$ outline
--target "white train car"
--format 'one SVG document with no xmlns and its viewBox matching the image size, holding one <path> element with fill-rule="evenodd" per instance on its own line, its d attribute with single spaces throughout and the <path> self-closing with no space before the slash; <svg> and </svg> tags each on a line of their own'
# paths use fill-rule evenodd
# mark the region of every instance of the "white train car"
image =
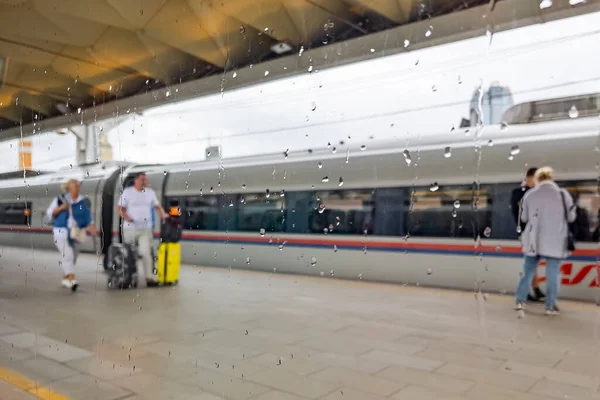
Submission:
<svg viewBox="0 0 600 400">
<path fill-rule="evenodd" d="M 89 198 L 103 236 L 96 246 L 98 252 L 105 252 L 111 240 L 119 240 L 119 218 L 116 212 L 119 191 L 136 171 L 144 171 L 165 206 L 176 202 L 181 208 L 184 227 L 182 257 L 185 264 L 215 266 L 354 279 L 498 292 L 513 292 L 521 269 L 521 252 L 510 208 L 510 192 L 519 185 L 527 166 L 551 165 L 555 169 L 558 182 L 570 191 L 577 203 L 585 226 L 579 230 L 577 249 L 562 265 L 561 297 L 595 301 L 599 288 L 598 248 L 598 142 L 600 122 L 596 116 L 587 116 L 581 106 L 579 118 L 546 118 L 547 122 L 537 122 L 532 116 L 538 115 L 529 103 L 528 109 L 518 106 L 506 115 L 528 115 L 528 123 L 493 126 L 428 135 L 407 135 L 406 140 L 370 145 L 366 149 L 362 143 L 337 144 L 337 152 L 325 146 L 303 152 L 160 166 L 128 166 L 109 164 L 32 178 L 0 182 L 0 207 L 21 207 L 21 219 L 8 219 L 0 211 L 0 244 L 52 247 L 51 227 L 44 226 L 41 214 L 58 190 L 58 184 L 73 175 L 82 179 L 82 193 Z M 158 241 L 158 221 L 155 225 L 155 236 Z"/>
</svg>

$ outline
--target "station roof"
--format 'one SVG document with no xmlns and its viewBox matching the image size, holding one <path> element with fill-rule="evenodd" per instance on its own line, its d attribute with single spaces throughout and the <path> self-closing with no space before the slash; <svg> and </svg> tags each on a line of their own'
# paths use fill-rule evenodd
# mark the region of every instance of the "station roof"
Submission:
<svg viewBox="0 0 600 400">
<path fill-rule="evenodd" d="M 327 67 L 406 50 L 405 40 L 410 39 L 412 49 L 484 33 L 491 23 L 508 30 L 521 24 L 538 23 L 551 16 L 543 16 L 537 1 L 507 0 L 224 0 L 147 0 L 133 1 L 111 0 L 0 0 L 0 141 L 49 128 L 108 117 L 126 108 L 143 109 L 163 103 L 216 92 L 223 87 L 223 77 L 229 72 L 263 64 L 282 67 L 268 77 L 256 68 L 242 79 L 227 84 L 229 89 L 305 71 L 308 62 Z M 556 0 L 552 12 L 566 11 L 560 18 L 575 13 L 566 0 Z M 494 8 L 504 9 L 503 17 L 485 19 L 487 14 L 494 15 Z M 436 33 L 431 39 L 424 33 L 435 25 Z M 307 51 L 305 61 L 296 60 L 303 50 Z M 598 0 L 588 0 L 584 6 L 588 7 Z M 377 52 L 369 46 L 378 43 Z M 169 98 L 173 91 L 181 94 Z"/>
</svg>

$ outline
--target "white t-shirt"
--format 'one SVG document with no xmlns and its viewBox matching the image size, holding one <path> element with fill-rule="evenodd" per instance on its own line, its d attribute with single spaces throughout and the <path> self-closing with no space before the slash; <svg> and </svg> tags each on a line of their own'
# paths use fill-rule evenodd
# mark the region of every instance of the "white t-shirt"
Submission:
<svg viewBox="0 0 600 400">
<path fill-rule="evenodd" d="M 155 206 L 159 205 L 155 192 L 150 188 L 146 188 L 139 192 L 135 187 L 132 186 L 125 189 L 121 195 L 119 202 L 119 206 L 124 207 L 127 215 L 133 219 L 133 223 L 124 220 L 123 228 L 136 228 L 141 229 L 148 228 L 152 228 L 152 215 Z"/>
</svg>

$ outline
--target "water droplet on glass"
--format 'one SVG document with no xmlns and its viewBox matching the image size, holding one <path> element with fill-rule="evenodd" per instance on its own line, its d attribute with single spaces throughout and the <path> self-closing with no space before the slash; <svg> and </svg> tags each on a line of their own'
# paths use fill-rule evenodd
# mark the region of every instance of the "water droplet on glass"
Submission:
<svg viewBox="0 0 600 400">
<path fill-rule="evenodd" d="M 404 150 L 403 154 L 405 159 L 406 164 L 409 165 L 412 163 L 412 162 L 409 150 Z"/>
<path fill-rule="evenodd" d="M 571 119 L 574 119 L 578 117 L 579 116 L 579 112 L 575 105 L 573 105 L 569 110 L 568 114 Z"/>
<path fill-rule="evenodd" d="M 454 208 L 456 209 L 460 208 L 461 205 L 459 200 L 455 200 L 455 202 L 453 204 Z"/>
<path fill-rule="evenodd" d="M 240 34 L 244 34 L 246 30 L 245 26 L 241 25 L 239 31 L 240 29 Z"/>
<path fill-rule="evenodd" d="M 506 131 L 508 127 L 508 123 L 503 121 L 501 124 L 500 129 L 503 133 L 504 132 Z"/>
<path fill-rule="evenodd" d="M 312 102 L 311 105 L 311 111 L 315 111 L 317 107 L 315 102 Z"/>
<path fill-rule="evenodd" d="M 242 189 L 245 190 L 246 190 L 246 184 L 242 184 Z"/>
<path fill-rule="evenodd" d="M 374 50 L 376 49 L 372 48 L 370 49 L 371 53 L 374 53 L 376 51 Z"/>
<path fill-rule="evenodd" d="M 313 67 L 311 64 L 308 68 L 308 72 L 311 73 L 312 73 L 313 69 Z"/>
<path fill-rule="evenodd" d="M 171 93 L 172 92 L 168 91 L 165 93 L 165 97 L 170 97 Z"/>
<path fill-rule="evenodd" d="M 586 0 L 569 0 L 569 4 L 572 6 L 579 5 L 577 4 L 582 4 L 586 2 Z"/>
<path fill-rule="evenodd" d="M 439 187 L 438 183 L 437 182 L 433 182 L 435 183 L 431 184 L 430 189 L 431 192 L 435 192 L 438 191 Z"/>
<path fill-rule="evenodd" d="M 312 267 L 316 266 L 317 262 L 317 261 L 316 257 L 312 256 L 314 257 L 311 257 L 311 263 L 310 261 L 311 266 L 314 266 Z"/>
<path fill-rule="evenodd" d="M 510 161 L 514 160 L 514 156 L 512 155 L 511 154 L 508 158 L 509 162 Z"/>
<path fill-rule="evenodd" d="M 269 71 L 268 70 L 264 72 L 264 76 L 268 76 L 269 75 Z"/>
<path fill-rule="evenodd" d="M 495 249 L 496 252 L 500 252 L 502 251 L 502 247 L 499 245 L 497 245 Z"/>
<path fill-rule="evenodd" d="M 437 89 L 435 85 L 432 86 L 432 91 L 435 92 L 437 91 Z"/>
<path fill-rule="evenodd" d="M 322 169 L 323 166 L 321 162 L 317 162 L 319 163 L 317 164 L 319 169 Z"/>
<path fill-rule="evenodd" d="M 261 237 L 264 237 L 265 235 L 265 229 L 263 228 L 261 228 L 259 232 Z"/>
<path fill-rule="evenodd" d="M 494 145 L 494 143 L 492 139 L 490 139 L 487 144 L 489 148 L 490 147 L 493 147 Z"/>
<path fill-rule="evenodd" d="M 78 114 L 81 114 L 82 109 L 80 108 L 78 108 L 77 111 Z"/>
<path fill-rule="evenodd" d="M 330 276 L 334 276 L 334 270 L 330 270 Z"/>
<path fill-rule="evenodd" d="M 323 203 L 320 203 L 318 207 L 318 211 L 321 215 L 323 213 L 326 207 L 325 206 Z"/>
<path fill-rule="evenodd" d="M 426 32 L 425 35 L 426 37 L 430 37 L 432 33 L 433 29 L 432 25 L 431 27 L 430 25 L 429 28 Z"/>
<path fill-rule="evenodd" d="M 365 151 L 367 147 L 365 146 L 367 145 L 361 145 L 360 149 L 361 151 Z"/>
<path fill-rule="evenodd" d="M 324 272 L 322 270 L 320 273 L 321 278 L 322 277 L 324 276 Z"/>
<path fill-rule="evenodd" d="M 338 186 L 341 186 L 339 187 L 343 186 L 344 182 L 343 183 L 343 179 L 344 178 L 340 177 L 338 182 Z"/>
<path fill-rule="evenodd" d="M 491 229 L 490 227 L 486 227 L 484 230 L 484 236 L 488 238 L 491 236 Z"/>
<path fill-rule="evenodd" d="M 541 9 L 545 9 L 549 8 L 553 5 L 553 1 L 551 0 L 542 0 L 539 5 L 540 10 Z"/>
<path fill-rule="evenodd" d="M 332 147 L 332 152 L 334 155 L 337 151 L 336 147 Z"/>
<path fill-rule="evenodd" d="M 410 42 L 407 38 L 405 41 L 404 39 L 404 48 L 408 48 L 410 44 Z"/>
<path fill-rule="evenodd" d="M 286 149 L 285 153 L 284 151 L 284 158 L 287 159 L 289 154 L 289 149 Z"/>
<path fill-rule="evenodd" d="M 249 265 L 251 261 L 250 257 L 246 257 L 246 264 Z"/>
<path fill-rule="evenodd" d="M 516 146 L 511 147 L 510 154 L 514 156 L 515 155 L 519 154 L 520 153 L 520 149 L 519 146 L 515 145 Z"/>
<path fill-rule="evenodd" d="M 235 78 L 237 77 L 237 72 L 233 72 L 232 77 Z"/>
<path fill-rule="evenodd" d="M 299 50 L 298 56 L 302 56 L 302 55 L 304 51 L 304 47 L 302 45 Z"/>
<path fill-rule="evenodd" d="M 430 268 L 428 269 L 427 269 L 426 273 L 428 276 L 432 275 L 432 269 Z"/>
<path fill-rule="evenodd" d="M 451 153 L 451 149 L 450 147 L 446 147 L 444 151 L 444 157 L 446 158 L 450 158 L 452 154 Z"/>
<path fill-rule="evenodd" d="M 328 176 L 326 176 L 322 178 L 322 182 L 325 183 L 329 182 L 329 180 Z"/>
</svg>

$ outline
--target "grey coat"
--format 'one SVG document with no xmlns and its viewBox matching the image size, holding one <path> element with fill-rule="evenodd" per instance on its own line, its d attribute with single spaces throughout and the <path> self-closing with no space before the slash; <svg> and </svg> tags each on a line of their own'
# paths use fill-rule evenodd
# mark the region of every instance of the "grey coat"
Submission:
<svg viewBox="0 0 600 400">
<path fill-rule="evenodd" d="M 576 219 L 576 208 L 570 195 L 565 189 L 559 188 L 557 184 L 551 181 L 544 181 L 528 191 L 523 198 L 521 212 L 521 221 L 526 223 L 522 236 L 523 254 L 530 256 L 539 256 L 563 259 L 568 257 L 567 243 L 568 225 L 565 219 L 561 192 L 564 196 L 565 204 L 568 211 L 567 216 L 570 223 Z"/>
</svg>

